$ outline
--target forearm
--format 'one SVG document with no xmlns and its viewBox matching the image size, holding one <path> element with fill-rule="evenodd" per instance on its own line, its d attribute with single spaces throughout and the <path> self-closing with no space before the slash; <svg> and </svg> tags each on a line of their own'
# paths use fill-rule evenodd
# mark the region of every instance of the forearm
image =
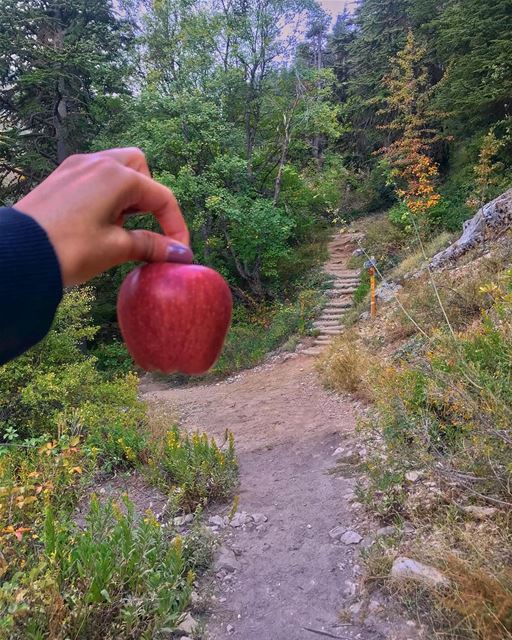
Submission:
<svg viewBox="0 0 512 640">
<path fill-rule="evenodd" d="M 58 259 L 46 233 L 36 221 L 14 209 L 0 208 L 0 365 L 19 355 L 38 342 L 46 335 L 52 323 L 58 305 L 62 297 L 62 281 Z"/>
</svg>

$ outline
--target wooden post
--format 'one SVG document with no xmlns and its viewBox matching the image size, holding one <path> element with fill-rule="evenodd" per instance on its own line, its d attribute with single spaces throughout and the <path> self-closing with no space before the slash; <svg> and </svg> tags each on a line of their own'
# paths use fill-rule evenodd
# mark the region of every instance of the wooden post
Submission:
<svg viewBox="0 0 512 640">
<path fill-rule="evenodd" d="M 371 297 L 371 319 L 375 319 L 377 314 L 376 299 L 376 279 L 375 275 L 376 271 L 374 266 L 369 268 L 370 279 Z"/>
</svg>

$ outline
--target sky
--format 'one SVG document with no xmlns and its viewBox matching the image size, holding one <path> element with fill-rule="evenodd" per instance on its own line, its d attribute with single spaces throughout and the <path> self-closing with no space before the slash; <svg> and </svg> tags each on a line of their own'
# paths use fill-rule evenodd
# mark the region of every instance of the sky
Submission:
<svg viewBox="0 0 512 640">
<path fill-rule="evenodd" d="M 357 3 L 357 0 L 319 0 L 319 2 L 324 9 L 335 19 L 339 14 L 343 12 L 345 6 L 352 11 Z"/>
</svg>

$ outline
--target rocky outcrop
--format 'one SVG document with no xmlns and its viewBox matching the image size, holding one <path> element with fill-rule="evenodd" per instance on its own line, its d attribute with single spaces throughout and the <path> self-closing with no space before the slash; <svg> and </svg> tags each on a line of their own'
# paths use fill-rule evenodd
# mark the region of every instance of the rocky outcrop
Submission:
<svg viewBox="0 0 512 640">
<path fill-rule="evenodd" d="M 485 205 L 477 212 L 475 216 L 464 224 L 462 236 L 451 246 L 434 256 L 430 264 L 431 269 L 439 269 L 448 265 L 456 260 L 472 249 L 481 245 L 486 241 L 496 239 L 512 226 L 512 188 L 506 192 L 491 202 Z"/>
</svg>

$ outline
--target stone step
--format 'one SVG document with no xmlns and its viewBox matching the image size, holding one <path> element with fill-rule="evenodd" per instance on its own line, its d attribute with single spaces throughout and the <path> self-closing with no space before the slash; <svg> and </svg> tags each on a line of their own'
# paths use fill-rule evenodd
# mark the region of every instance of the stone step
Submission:
<svg viewBox="0 0 512 640">
<path fill-rule="evenodd" d="M 355 287 L 354 289 L 338 290 L 329 290 L 325 292 L 326 297 L 331 298 L 335 298 L 340 297 L 343 295 L 351 295 L 356 291 Z"/>
<path fill-rule="evenodd" d="M 312 347 L 302 351 L 303 355 L 314 357 L 321 355 L 323 353 L 323 349 L 321 348 L 316 347 Z"/>
<path fill-rule="evenodd" d="M 360 281 L 345 280 L 338 279 L 336 280 L 331 282 L 330 285 L 331 288 L 336 287 L 358 287 L 360 283 Z"/>
<path fill-rule="evenodd" d="M 322 339 L 319 338 L 315 340 L 314 345 L 319 346 L 329 346 L 333 341 L 332 337 L 328 336 L 327 336 Z"/>
<path fill-rule="evenodd" d="M 338 277 L 344 277 L 351 278 L 359 280 L 360 278 L 360 273 L 357 271 L 351 271 L 332 265 L 334 266 L 328 266 L 324 268 L 324 272 L 328 274 L 332 274 Z"/>
<path fill-rule="evenodd" d="M 321 329 L 319 330 L 328 329 L 336 329 L 341 326 L 338 320 L 324 320 L 321 322 L 315 323 L 313 326 L 314 329 Z"/>
<path fill-rule="evenodd" d="M 323 312 L 332 313 L 330 314 L 339 312 L 343 313 L 349 309 L 353 306 L 352 303 L 348 302 L 343 302 L 341 303 L 332 303 L 326 306 L 323 310 Z"/>
<path fill-rule="evenodd" d="M 335 336 L 341 334 L 343 330 L 342 326 L 337 328 L 330 328 L 322 329 L 321 334 L 317 337 L 328 336 Z"/>
</svg>

